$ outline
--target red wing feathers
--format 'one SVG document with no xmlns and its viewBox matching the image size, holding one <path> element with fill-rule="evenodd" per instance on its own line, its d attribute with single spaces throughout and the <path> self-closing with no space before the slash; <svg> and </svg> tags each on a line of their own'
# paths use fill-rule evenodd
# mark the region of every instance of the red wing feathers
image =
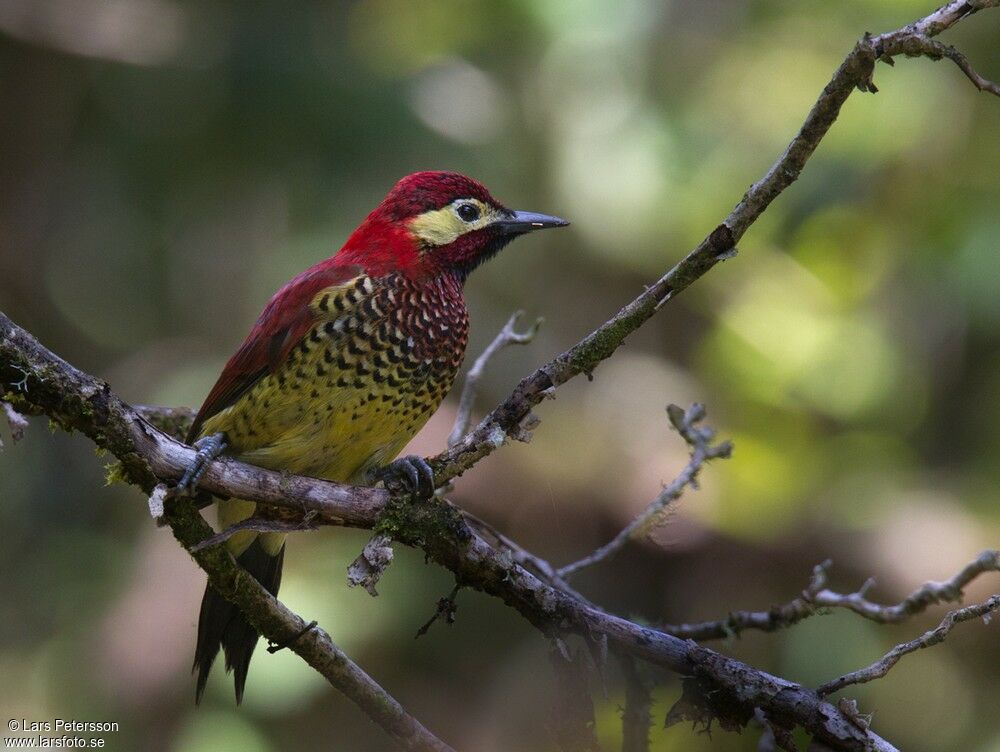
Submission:
<svg viewBox="0 0 1000 752">
<path fill-rule="evenodd" d="M 288 356 L 291 350 L 308 332 L 315 319 L 309 305 L 317 293 L 324 288 L 342 284 L 364 272 L 359 265 L 331 265 L 329 259 L 309 269 L 282 287 L 267 304 L 245 341 L 228 361 L 216 383 L 206 398 L 193 423 L 187 438 L 188 444 L 197 439 L 203 422 L 208 418 L 234 404 L 264 376 L 277 370 Z"/>
</svg>

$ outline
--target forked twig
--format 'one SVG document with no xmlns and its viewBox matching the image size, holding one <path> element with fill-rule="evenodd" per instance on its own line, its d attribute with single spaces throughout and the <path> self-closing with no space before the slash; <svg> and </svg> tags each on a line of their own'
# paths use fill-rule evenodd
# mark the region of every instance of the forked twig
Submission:
<svg viewBox="0 0 1000 752">
<path fill-rule="evenodd" d="M 713 459 L 730 457 L 733 447 L 727 440 L 713 445 L 714 431 L 707 427 L 698 425 L 705 417 L 705 406 L 696 403 L 685 411 L 675 405 L 668 406 L 667 411 L 670 422 L 691 448 L 690 460 L 682 472 L 657 495 L 649 505 L 609 542 L 581 559 L 557 569 L 558 576 L 565 578 L 583 569 L 605 560 L 623 548 L 627 542 L 641 536 L 662 517 L 665 509 L 681 496 L 687 486 L 697 487 L 697 477 L 704 464 Z"/>
<path fill-rule="evenodd" d="M 513 313 L 501 330 L 474 362 L 466 375 L 454 424 L 448 439 L 448 446 L 452 447 L 464 437 L 470 426 L 472 412 L 474 408 L 480 380 L 491 359 L 501 350 L 513 344 L 526 344 L 532 341 L 544 320 L 537 318 L 529 328 L 522 332 L 516 330 L 517 323 L 525 313 L 519 309 Z"/>
<path fill-rule="evenodd" d="M 899 644 L 877 661 L 869 666 L 842 676 L 823 685 L 816 690 L 819 695 L 824 696 L 850 685 L 865 683 L 884 676 L 905 655 L 942 642 L 956 624 L 977 618 L 982 618 L 988 623 L 989 617 L 1000 609 L 1000 595 L 993 595 L 984 602 L 949 612 L 937 627 L 925 633 L 920 637 L 905 643 Z"/>
</svg>

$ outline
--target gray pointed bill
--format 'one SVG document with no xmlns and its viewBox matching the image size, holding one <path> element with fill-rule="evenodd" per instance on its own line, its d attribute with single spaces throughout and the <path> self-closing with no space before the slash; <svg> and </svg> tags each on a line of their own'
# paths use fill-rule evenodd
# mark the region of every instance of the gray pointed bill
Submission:
<svg viewBox="0 0 1000 752">
<path fill-rule="evenodd" d="M 539 213 L 523 211 L 514 211 L 509 217 L 498 221 L 497 224 L 505 234 L 522 234 L 542 229 L 568 226 L 569 222 L 558 217 Z"/>
</svg>

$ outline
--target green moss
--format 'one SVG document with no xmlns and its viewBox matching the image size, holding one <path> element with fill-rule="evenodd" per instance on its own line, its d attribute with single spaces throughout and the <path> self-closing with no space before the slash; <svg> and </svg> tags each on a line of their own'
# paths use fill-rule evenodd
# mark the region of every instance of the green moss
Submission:
<svg viewBox="0 0 1000 752">
<path fill-rule="evenodd" d="M 128 483 L 129 479 L 123 466 L 119 460 L 115 460 L 105 465 L 105 485 L 110 486 L 119 483 Z"/>
<path fill-rule="evenodd" d="M 78 414 L 79 418 L 85 421 L 89 422 L 94 420 L 96 416 L 93 407 L 89 401 L 85 400 L 79 400 L 78 405 L 79 405 Z"/>
<path fill-rule="evenodd" d="M 627 336 L 637 329 L 654 312 L 653 303 L 651 303 L 630 316 L 616 321 L 610 325 L 595 332 L 576 348 L 572 352 L 569 362 L 570 367 L 576 372 L 590 373 L 602 361 L 608 358 L 620 346 Z"/>
<path fill-rule="evenodd" d="M 435 542 L 453 541 L 464 537 L 465 525 L 458 510 L 441 499 L 416 500 L 411 497 L 393 497 L 386 506 L 374 528 L 375 532 L 387 535 L 405 544 L 420 547 L 427 545 L 434 547 Z"/>
</svg>

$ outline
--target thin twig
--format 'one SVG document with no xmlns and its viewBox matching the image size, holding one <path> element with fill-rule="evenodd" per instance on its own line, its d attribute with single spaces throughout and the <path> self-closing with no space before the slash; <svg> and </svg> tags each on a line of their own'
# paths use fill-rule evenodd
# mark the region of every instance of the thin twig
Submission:
<svg viewBox="0 0 1000 752">
<path fill-rule="evenodd" d="M 549 652 L 549 660 L 556 678 L 556 686 L 548 721 L 548 730 L 557 747 L 564 752 L 600 752 L 601 748 L 597 738 L 593 701 L 589 689 L 586 655 L 581 650 L 571 654 L 562 640 L 554 640 Z"/>
<path fill-rule="evenodd" d="M 874 579 L 869 579 L 857 592 L 843 595 L 824 588 L 811 597 L 816 606 L 847 608 L 872 621 L 883 623 L 898 623 L 915 614 L 922 612 L 930 605 L 942 602 L 956 602 L 961 600 L 963 588 L 982 573 L 989 572 L 1000 572 L 1000 551 L 987 549 L 950 579 L 943 582 L 928 581 L 922 585 L 898 604 L 882 605 L 869 601 L 865 596 L 874 583 Z"/>
<path fill-rule="evenodd" d="M 282 533 L 312 531 L 318 530 L 318 526 L 314 525 L 308 514 L 300 520 L 292 521 L 256 516 L 252 516 L 230 526 L 198 543 L 190 552 L 194 553 L 208 547 L 216 546 L 224 542 L 239 532 L 245 531 Z"/>
<path fill-rule="evenodd" d="M 952 61 L 981 92 L 988 92 L 1000 97 L 1000 85 L 980 75 L 972 65 L 968 58 L 953 46 L 944 44 L 925 35 L 916 34 L 907 42 L 903 53 L 909 56 L 916 56 L 921 55 L 936 60 L 946 58 Z"/>
<path fill-rule="evenodd" d="M 993 595 L 984 602 L 949 612 L 937 627 L 910 641 L 896 646 L 879 660 L 867 667 L 847 674 L 825 684 L 817 689 L 818 694 L 824 696 L 850 685 L 865 683 L 885 676 L 904 655 L 941 643 L 956 624 L 976 618 L 982 618 L 988 623 L 989 617 L 1000 609 L 1000 595 Z"/>
<path fill-rule="evenodd" d="M 697 403 L 685 411 L 674 405 L 670 405 L 667 410 L 671 423 L 691 448 L 690 460 L 680 474 L 660 492 L 649 505 L 609 542 L 584 558 L 559 568 L 556 573 L 561 577 L 566 578 L 582 569 L 603 561 L 618 552 L 629 541 L 639 537 L 662 517 L 665 509 L 681 496 L 687 486 L 696 487 L 698 474 L 706 462 L 716 458 L 728 458 L 733 450 L 729 441 L 712 444 L 714 433 L 710 428 L 697 425 L 705 416 L 705 408 Z"/>
<path fill-rule="evenodd" d="M 533 340 L 543 322 L 543 318 L 538 318 L 525 332 L 517 332 L 516 327 L 519 320 L 525 313 L 519 309 L 512 314 L 500 332 L 474 362 L 466 375 L 454 424 L 448 439 L 448 446 L 452 447 L 460 441 L 468 431 L 478 391 L 479 382 L 490 360 L 502 349 L 513 344 L 527 344 Z"/>
<path fill-rule="evenodd" d="M 551 563 L 527 550 L 487 522 L 465 510 L 460 510 L 463 518 L 477 533 L 488 539 L 492 539 L 503 556 L 509 557 L 510 561 L 528 569 L 538 576 L 549 585 L 558 589 L 582 602 L 590 603 L 585 597 L 577 591 L 562 577 Z"/>
<path fill-rule="evenodd" d="M 622 712 L 622 752 L 648 752 L 650 745 L 650 737 L 652 696 L 648 680 L 643 677 L 634 659 L 626 655 L 617 655 L 621 667 L 625 686 L 625 700 Z"/>
<path fill-rule="evenodd" d="M 197 411 L 184 407 L 169 407 L 145 405 L 134 405 L 136 412 L 151 424 L 172 437 L 183 441 L 189 430 Z"/>
<path fill-rule="evenodd" d="M 418 630 L 415 636 L 415 639 L 425 635 L 436 621 L 443 620 L 446 624 L 451 625 L 455 623 L 455 615 L 457 610 L 456 597 L 462 585 L 456 584 L 447 596 L 440 597 L 436 606 L 435 613 Z"/>
<path fill-rule="evenodd" d="M 857 592 L 843 594 L 827 589 L 828 573 L 833 561 L 828 559 L 815 567 L 809 584 L 798 598 L 765 611 L 733 611 L 724 619 L 694 623 L 662 625 L 661 630 L 679 637 L 699 641 L 730 638 L 748 629 L 770 632 L 789 627 L 810 616 L 831 608 L 845 608 L 878 623 L 898 623 L 925 610 L 931 605 L 943 602 L 957 602 L 961 600 L 963 588 L 980 575 L 987 572 L 1000 572 L 1000 551 L 986 550 L 964 567 L 950 579 L 942 582 L 932 581 L 926 582 L 897 604 L 884 605 L 868 600 L 866 596 L 875 581 L 870 577 Z"/>
</svg>

